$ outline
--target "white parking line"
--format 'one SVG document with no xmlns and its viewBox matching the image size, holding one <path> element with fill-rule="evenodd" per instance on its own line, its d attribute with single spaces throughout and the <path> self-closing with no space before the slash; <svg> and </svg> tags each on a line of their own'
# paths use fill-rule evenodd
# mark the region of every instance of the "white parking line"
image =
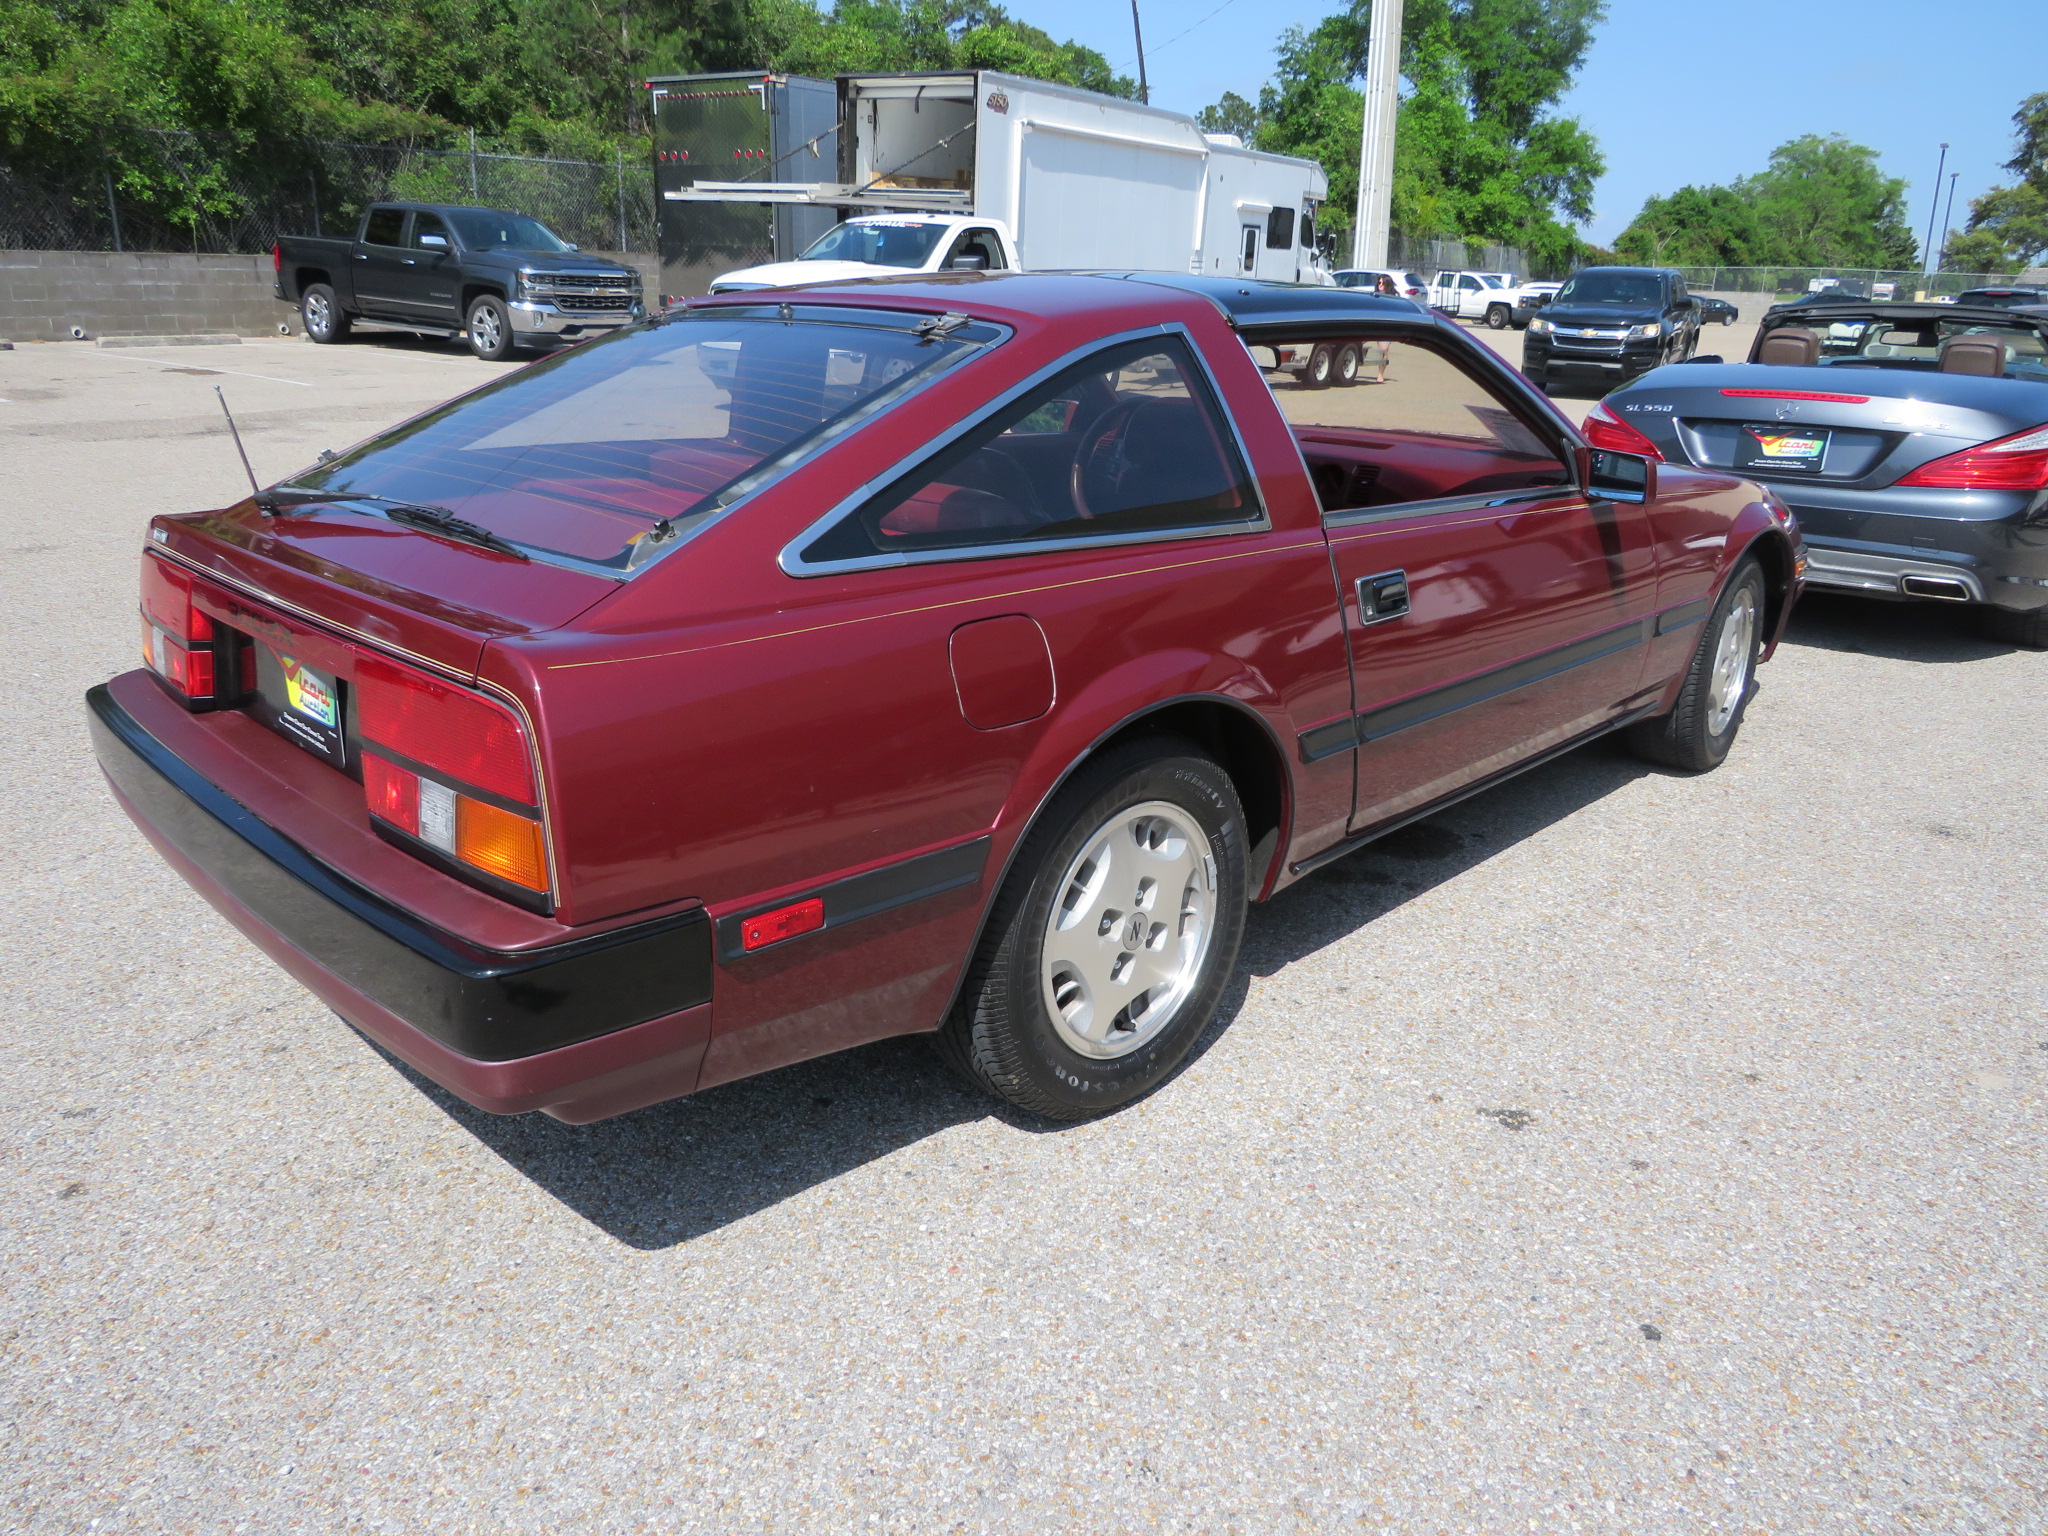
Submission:
<svg viewBox="0 0 2048 1536">
<path fill-rule="evenodd" d="M 210 372 L 290 384 L 300 387 L 314 387 L 313 383 L 269 375 L 213 366 L 196 360 L 166 361 L 150 358 L 123 356 L 118 357 L 95 351 L 81 354 L 112 362 L 136 362 L 174 369 L 204 367 Z"/>
</svg>

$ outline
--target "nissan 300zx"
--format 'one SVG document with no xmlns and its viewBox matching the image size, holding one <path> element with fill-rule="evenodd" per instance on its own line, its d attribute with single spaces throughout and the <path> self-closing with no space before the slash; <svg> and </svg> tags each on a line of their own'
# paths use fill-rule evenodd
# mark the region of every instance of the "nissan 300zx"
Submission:
<svg viewBox="0 0 2048 1536">
<path fill-rule="evenodd" d="M 183 877 L 254 942 L 362 1032 L 474 1105 L 586 1122 L 885 1036 L 928 1031 L 967 1077 L 1030 1112 L 1071 1120 L 1119 1107 L 1166 1079 L 1213 1017 L 1233 969 L 1247 907 L 1400 825 L 1611 730 L 1656 762 L 1698 772 L 1722 761 L 1800 585 L 1801 539 L 1782 502 L 1742 477 L 1598 449 L 1493 355 L 1401 299 L 1196 277 L 963 275 L 703 300 L 508 375 L 222 510 L 156 518 L 142 559 L 142 666 L 89 694 L 97 755 L 122 805 Z M 1323 387 L 1280 366 L 1280 354 L 1327 343 L 1385 361 L 1385 382 Z"/>
</svg>

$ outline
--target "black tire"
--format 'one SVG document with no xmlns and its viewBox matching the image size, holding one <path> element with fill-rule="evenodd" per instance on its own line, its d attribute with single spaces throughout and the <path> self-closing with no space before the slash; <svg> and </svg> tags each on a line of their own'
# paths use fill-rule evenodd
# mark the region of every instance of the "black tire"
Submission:
<svg viewBox="0 0 2048 1536">
<path fill-rule="evenodd" d="M 1483 322 L 1488 328 L 1497 330 L 1506 328 L 1512 318 L 1509 306 L 1497 303 L 1488 305 L 1484 313 Z"/>
<path fill-rule="evenodd" d="M 2019 611 L 1981 604 L 1976 610 L 1975 616 L 1980 633 L 1991 639 L 2029 649 L 2048 649 L 2048 608 Z"/>
<path fill-rule="evenodd" d="M 1721 765 L 1734 743 L 1755 688 L 1756 660 L 1761 651 L 1768 596 L 1762 572 L 1754 558 L 1746 555 L 1729 577 L 1703 625 L 1674 708 L 1669 713 L 1639 723 L 1628 730 L 1628 744 L 1637 755 L 1653 763 L 1691 773 L 1703 773 Z M 1742 636 L 1727 634 L 1746 605 L 1749 617 L 1745 651 Z M 1728 676 L 1730 659 L 1740 650 L 1740 676 Z M 1728 639 L 1728 656 L 1723 654 L 1724 636 Z"/>
<path fill-rule="evenodd" d="M 969 1082 L 1025 1110 L 1055 1121 L 1075 1121 L 1111 1112 L 1146 1094 L 1174 1070 L 1211 1022 L 1235 968 L 1247 903 L 1247 839 L 1242 810 L 1232 782 L 1220 766 L 1186 741 L 1160 736 L 1113 748 L 1075 773 L 1030 833 L 993 908 L 952 1016 L 940 1029 L 936 1043 L 943 1058 Z M 1116 819 L 1161 802 L 1199 828 L 1214 866 L 1210 876 L 1186 834 L 1182 858 L 1192 871 L 1180 900 L 1182 912 L 1209 900 L 1206 947 L 1190 960 L 1181 989 L 1152 1033 L 1127 1028 L 1128 1046 L 1111 1039 L 1103 1048 L 1121 1054 L 1083 1054 L 1071 1013 L 1056 1021 L 1053 999 L 1062 981 L 1058 963 L 1046 959 L 1046 941 L 1063 913 L 1080 919 L 1065 931 L 1087 933 L 1095 897 L 1077 910 L 1074 898 L 1096 868 L 1094 891 L 1109 896 L 1125 869 L 1113 859 L 1093 866 L 1082 856 L 1122 835 Z M 1170 886 L 1138 881 L 1129 913 L 1105 909 L 1092 936 L 1105 940 L 1104 954 L 1124 944 L 1165 954 L 1162 923 L 1145 941 L 1115 937 L 1127 920 L 1170 911 Z M 1123 1021 L 1154 989 L 1129 996 L 1112 1020 Z M 1188 932 L 1184 916 L 1174 931 Z M 1142 852 L 1130 856 L 1143 869 Z"/>
<path fill-rule="evenodd" d="M 302 293 L 299 308 L 304 334 L 316 344 L 335 344 L 346 340 L 351 333 L 352 319 L 340 306 L 332 287 L 322 282 L 307 285 Z"/>
<path fill-rule="evenodd" d="M 1335 369 L 1335 349 L 1327 345 L 1317 345 L 1312 350 L 1302 375 L 1303 387 L 1320 389 L 1328 387 L 1333 380 Z"/>
<path fill-rule="evenodd" d="M 466 313 L 466 329 L 469 348 L 477 358 L 489 361 L 501 361 L 512 356 L 515 345 L 509 310 L 503 301 L 495 295 L 483 294 L 472 300 Z"/>
<path fill-rule="evenodd" d="M 1332 380 L 1338 386 L 1349 387 L 1357 384 L 1361 368 L 1361 350 L 1356 344 L 1346 344 L 1339 349 L 1334 362 Z"/>
</svg>

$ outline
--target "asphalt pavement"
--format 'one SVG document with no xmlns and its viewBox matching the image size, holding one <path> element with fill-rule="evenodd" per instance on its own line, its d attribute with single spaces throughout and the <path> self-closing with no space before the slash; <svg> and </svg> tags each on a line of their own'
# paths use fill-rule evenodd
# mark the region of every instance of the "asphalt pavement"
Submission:
<svg viewBox="0 0 2048 1536">
<path fill-rule="evenodd" d="M 223 385 L 266 479 L 501 371 L 443 345 L 380 340 L 330 350 L 286 340 L 143 355 L 54 343 L 0 353 L 0 483 L 5 492 L 0 837 L 7 869 L 0 1184 L 9 1210 L 0 1303 L 0 1525 L 12 1532 L 1696 1532 L 2039 1533 L 2048 1501 L 2042 1186 L 2048 1030 L 2040 955 L 2048 763 L 2048 658 L 1975 639 L 1950 611 L 1814 599 L 1799 614 L 1723 770 L 1687 779 L 1590 747 L 1343 861 L 1253 914 L 1240 979 L 1199 1055 L 1155 1096 L 1105 1121 L 1057 1130 L 1005 1113 L 953 1081 L 919 1040 L 889 1042 L 587 1128 L 477 1114 L 378 1053 L 257 953 L 182 884 L 114 807 L 88 755 L 81 694 L 134 661 L 137 557 L 149 515 L 225 503 L 241 484 L 212 389 Z"/>
</svg>

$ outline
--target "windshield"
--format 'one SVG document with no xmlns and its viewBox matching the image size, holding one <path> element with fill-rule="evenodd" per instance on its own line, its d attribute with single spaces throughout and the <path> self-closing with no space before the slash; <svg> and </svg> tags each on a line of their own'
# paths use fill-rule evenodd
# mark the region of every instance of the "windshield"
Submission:
<svg viewBox="0 0 2048 1536">
<path fill-rule="evenodd" d="M 677 541 L 677 536 L 767 476 L 773 463 L 830 434 L 869 407 L 999 335 L 994 327 L 968 324 L 929 340 L 912 331 L 925 317 L 863 311 L 787 321 L 768 311 L 682 312 L 561 353 L 416 419 L 282 486 L 441 507 L 535 553 L 627 572 Z"/>
<path fill-rule="evenodd" d="M 2048 383 L 2048 350 L 2039 331 L 2021 322 L 2008 327 L 1968 320 L 1892 317 L 1822 318 L 1791 320 L 1791 324 L 1820 334 L 1819 364 L 1843 367 L 1866 367 L 1940 372 L 1943 345 L 1956 337 L 1981 338 L 1986 347 L 1997 346 L 2004 377 Z"/>
<path fill-rule="evenodd" d="M 528 216 L 481 209 L 453 209 L 444 214 L 454 227 L 464 247 L 470 250 L 500 249 L 517 251 L 562 252 L 571 248 L 539 221 Z"/>
<path fill-rule="evenodd" d="M 1609 269 L 1593 269 L 1573 275 L 1556 294 L 1556 303 L 1621 304 L 1656 307 L 1662 302 L 1660 279 L 1650 274 L 1621 272 Z"/>
<path fill-rule="evenodd" d="M 938 243 L 949 231 L 947 226 L 908 221 L 864 221 L 843 223 L 827 233 L 800 256 L 799 260 L 831 260 L 913 268 L 922 267 Z"/>
</svg>

